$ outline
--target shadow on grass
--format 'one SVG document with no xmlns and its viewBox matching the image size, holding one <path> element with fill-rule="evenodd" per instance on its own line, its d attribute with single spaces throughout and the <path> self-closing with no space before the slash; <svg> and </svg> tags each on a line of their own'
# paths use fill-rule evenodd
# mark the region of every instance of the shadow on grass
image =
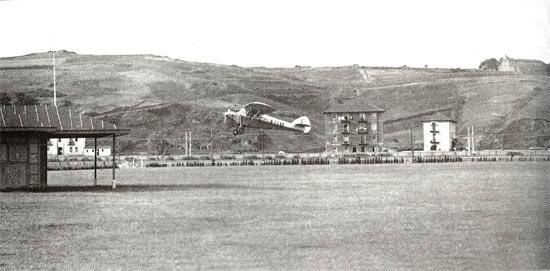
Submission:
<svg viewBox="0 0 550 271">
<path fill-rule="evenodd" d="M 221 190 L 225 189 L 230 190 L 283 190 L 283 188 L 273 187 L 261 187 L 240 185 L 220 184 L 204 183 L 206 184 L 181 184 L 159 185 L 150 184 L 150 185 L 145 184 L 141 185 L 117 185 L 116 189 L 112 189 L 111 185 L 85 186 L 51 186 L 41 189 L 31 189 L 25 188 L 4 190 L 1 192 L 30 192 L 41 193 L 64 192 L 113 192 L 117 193 L 132 192 L 143 192 L 166 191 L 172 191 L 205 190 Z"/>
</svg>

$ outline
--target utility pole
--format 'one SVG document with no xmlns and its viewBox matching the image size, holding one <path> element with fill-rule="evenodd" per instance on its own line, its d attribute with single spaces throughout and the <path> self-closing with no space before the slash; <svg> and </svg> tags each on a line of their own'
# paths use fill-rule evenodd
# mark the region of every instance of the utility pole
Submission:
<svg viewBox="0 0 550 271">
<path fill-rule="evenodd" d="M 467 129 L 467 141 L 468 151 L 468 155 L 471 155 L 471 137 L 470 126 L 468 126 Z"/>
<path fill-rule="evenodd" d="M 211 160 L 215 159 L 213 157 L 213 128 L 211 128 L 210 131 L 210 154 Z"/>
<path fill-rule="evenodd" d="M 185 131 L 185 155 L 187 158 L 188 154 L 188 133 L 189 132 Z"/>
<path fill-rule="evenodd" d="M 472 154 L 476 153 L 475 152 L 475 141 L 474 126 L 471 126 L 471 134 L 472 140 L 471 138 L 472 146 Z"/>
<path fill-rule="evenodd" d="M 410 131 L 410 136 L 411 148 L 412 162 L 414 162 L 414 140 L 413 133 L 413 129 L 411 126 Z"/>
<path fill-rule="evenodd" d="M 192 156 L 192 139 L 191 135 L 192 137 L 191 131 L 189 131 L 189 156 Z"/>
<path fill-rule="evenodd" d="M 261 132 L 260 136 L 261 135 L 260 139 L 261 138 L 262 154 L 262 159 L 263 161 L 265 156 L 264 147 L 264 140 L 265 138 L 263 130 L 259 131 Z"/>
</svg>

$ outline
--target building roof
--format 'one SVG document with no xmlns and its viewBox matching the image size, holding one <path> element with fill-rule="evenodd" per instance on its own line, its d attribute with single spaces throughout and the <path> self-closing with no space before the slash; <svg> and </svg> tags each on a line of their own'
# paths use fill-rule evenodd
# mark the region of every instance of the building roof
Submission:
<svg viewBox="0 0 550 271">
<path fill-rule="evenodd" d="M 363 99 L 352 99 L 340 104 L 333 104 L 326 110 L 322 113 L 340 113 L 373 112 L 384 112 L 384 110 L 378 107 L 372 105 L 368 103 Z"/>
<path fill-rule="evenodd" d="M 531 63 L 542 64 L 546 64 L 543 61 L 534 59 L 527 59 L 511 58 L 507 56 L 506 56 L 503 58 L 511 62 L 518 62 Z"/>
<path fill-rule="evenodd" d="M 454 122 L 456 123 L 457 121 L 453 118 L 447 116 L 439 112 L 436 113 L 422 118 L 421 121 L 424 122 L 445 121 Z"/>
<path fill-rule="evenodd" d="M 75 111 L 70 107 L 61 107 L 42 105 L 21 106 L 3 105 L 0 108 L 0 132 L 45 132 L 50 134 L 50 137 L 101 137 L 113 135 L 121 135 L 129 133 L 129 129 L 121 129 L 112 123 L 106 122 L 100 119 L 95 119 L 90 116 L 85 116 Z"/>
</svg>

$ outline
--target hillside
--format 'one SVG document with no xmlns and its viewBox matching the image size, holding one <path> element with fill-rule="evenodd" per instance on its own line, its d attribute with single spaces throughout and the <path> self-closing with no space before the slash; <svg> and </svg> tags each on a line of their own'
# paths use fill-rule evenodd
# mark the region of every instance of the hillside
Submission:
<svg viewBox="0 0 550 271">
<path fill-rule="evenodd" d="M 419 120 L 437 112 L 456 118 L 459 122 L 459 134 L 465 134 L 467 125 L 474 125 L 482 148 L 502 148 L 519 148 L 550 145 L 550 77 L 477 70 L 368 67 L 358 66 L 279 69 L 258 67 L 252 68 L 191 62 L 150 55 L 118 55 L 114 56 L 84 55 L 63 51 L 56 54 L 59 104 L 71 104 L 78 109 L 132 129 L 132 133 L 120 141 L 123 152 L 163 152 L 178 153 L 185 131 L 192 131 L 197 151 L 206 152 L 212 130 L 215 151 L 224 150 L 242 151 L 255 150 L 258 145 L 256 131 L 250 130 L 243 137 L 233 138 L 229 129 L 224 128 L 221 113 L 229 107 L 253 101 L 265 102 L 277 108 L 279 117 L 291 119 L 303 114 L 310 116 L 313 126 L 312 134 L 304 135 L 267 130 L 266 151 L 283 150 L 289 152 L 318 150 L 324 146 L 322 112 L 332 104 L 354 98 L 366 99 L 370 103 L 386 110 L 385 142 L 388 147 L 405 148 L 409 146 L 408 133 L 411 126 L 415 127 L 417 143 L 421 142 Z M 51 53 L 38 53 L 29 55 L 0 59 L 0 91 L 8 93 L 27 93 L 43 103 L 49 103 L 52 89 Z"/>
</svg>

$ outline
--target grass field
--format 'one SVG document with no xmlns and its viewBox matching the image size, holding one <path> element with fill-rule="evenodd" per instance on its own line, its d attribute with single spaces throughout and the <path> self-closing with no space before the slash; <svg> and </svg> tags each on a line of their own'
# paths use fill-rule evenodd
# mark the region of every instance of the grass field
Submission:
<svg viewBox="0 0 550 271">
<path fill-rule="evenodd" d="M 0 269 L 233 269 L 545 269 L 550 269 L 550 163 L 511 163 L 485 163 L 317 166 L 121 169 L 117 172 L 119 187 L 114 191 L 109 190 L 110 170 L 100 171 L 100 187 L 82 187 L 92 183 L 92 171 L 49 172 L 50 191 L 43 193 L 0 193 Z"/>
</svg>

